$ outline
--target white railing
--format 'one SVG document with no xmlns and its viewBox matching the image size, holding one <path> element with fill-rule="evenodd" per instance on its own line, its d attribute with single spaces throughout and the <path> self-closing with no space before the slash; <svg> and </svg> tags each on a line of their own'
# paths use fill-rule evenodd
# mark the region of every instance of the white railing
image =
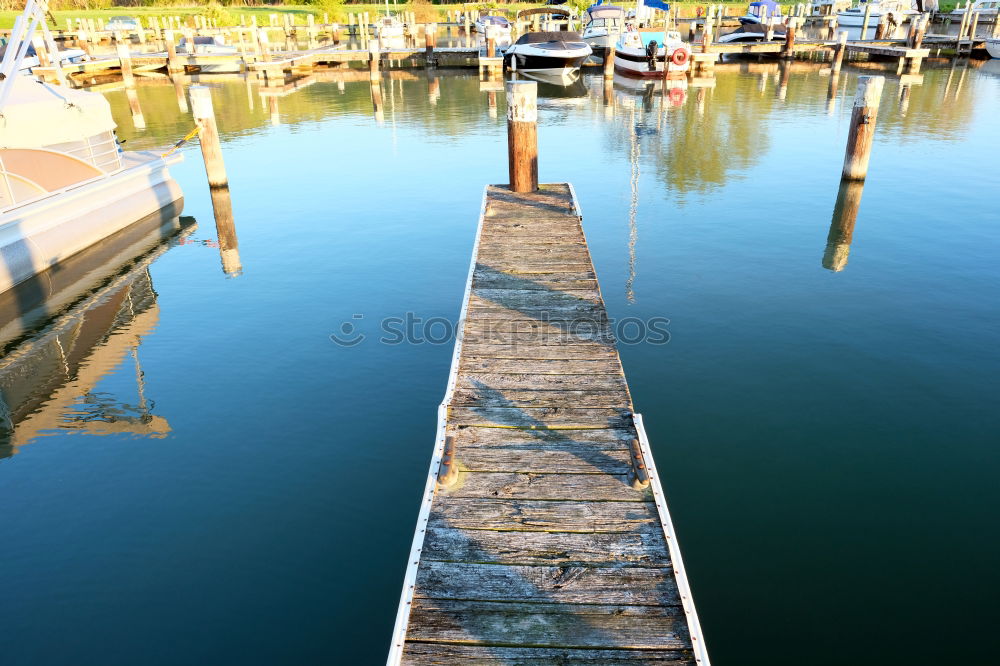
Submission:
<svg viewBox="0 0 1000 666">
<path fill-rule="evenodd" d="M 0 116 L 9 97 L 34 34 L 40 23 L 46 47 L 49 51 L 51 64 L 56 68 L 58 80 L 62 80 L 61 68 L 59 52 L 45 19 L 48 8 L 48 0 L 27 0 L 24 11 L 15 21 L 4 57 L 0 66 Z"/>
</svg>

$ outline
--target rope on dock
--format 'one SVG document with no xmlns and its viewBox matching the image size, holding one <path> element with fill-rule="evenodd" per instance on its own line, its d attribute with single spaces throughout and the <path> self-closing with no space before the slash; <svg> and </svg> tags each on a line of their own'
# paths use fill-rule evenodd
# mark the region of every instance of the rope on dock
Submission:
<svg viewBox="0 0 1000 666">
<path fill-rule="evenodd" d="M 161 155 L 161 158 L 166 158 L 177 150 L 199 133 L 201 127 L 197 126 L 185 136 L 185 137 L 173 145 L 171 149 Z"/>
</svg>

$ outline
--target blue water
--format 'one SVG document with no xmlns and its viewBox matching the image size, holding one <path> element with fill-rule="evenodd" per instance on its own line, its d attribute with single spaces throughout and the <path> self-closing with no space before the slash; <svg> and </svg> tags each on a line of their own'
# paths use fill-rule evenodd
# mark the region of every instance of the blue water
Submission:
<svg viewBox="0 0 1000 666">
<path fill-rule="evenodd" d="M 541 86 L 539 142 L 541 180 L 573 182 L 610 316 L 669 319 L 670 343 L 621 345 L 622 362 L 657 456 L 713 662 L 727 664 L 897 664 L 991 663 L 999 646 L 993 630 L 998 489 L 997 342 L 1000 232 L 994 152 L 1000 144 L 1000 77 L 993 67 L 929 68 L 901 103 L 898 78 L 887 76 L 869 177 L 864 187 L 846 263 L 836 272 L 824 266 L 853 94 L 859 70 L 845 70 L 828 114 L 828 77 L 812 69 L 792 72 L 782 100 L 779 72 L 721 72 L 713 89 L 691 89 L 673 104 L 617 84 L 607 106 L 599 77 L 565 91 Z M 82 433 L 81 422 L 99 406 L 138 404 L 137 360 L 124 352 L 110 361 L 96 353 L 82 364 L 100 380 L 85 391 L 65 380 L 70 400 L 52 424 L 0 458 L 0 653 L 7 664 L 384 663 L 451 354 L 450 343 L 382 345 L 378 323 L 388 317 L 457 318 L 484 184 L 506 181 L 505 101 L 498 93 L 495 115 L 475 76 L 441 71 L 437 97 L 422 71 L 383 83 L 382 121 L 375 117 L 367 81 L 319 81 L 270 105 L 242 80 L 213 82 L 243 274 L 228 277 L 221 268 L 210 196 L 196 143 L 182 149 L 186 161 L 171 170 L 185 191 L 185 213 L 198 223 L 149 265 L 157 322 L 134 344 L 148 411 L 170 424 L 165 436 Z M 168 84 L 152 82 L 139 87 L 147 128 L 135 130 L 123 92 L 107 92 L 128 148 L 167 147 L 191 129 Z M 350 348 L 330 341 L 346 321 L 368 337 Z M 62 403 L 46 388 L 35 411 Z M 18 386 L 29 393 L 40 380 L 29 373 Z"/>
</svg>

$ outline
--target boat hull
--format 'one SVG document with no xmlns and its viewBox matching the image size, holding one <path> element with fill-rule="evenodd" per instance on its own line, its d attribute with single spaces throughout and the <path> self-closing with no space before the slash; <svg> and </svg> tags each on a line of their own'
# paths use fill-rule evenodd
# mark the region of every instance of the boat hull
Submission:
<svg viewBox="0 0 1000 666">
<path fill-rule="evenodd" d="M 995 59 L 1000 59 L 1000 39 L 991 38 L 986 40 L 986 49 L 990 56 Z"/>
<path fill-rule="evenodd" d="M 616 53 L 614 62 L 616 71 L 628 76 L 643 78 L 662 78 L 663 74 L 665 56 L 661 53 L 656 56 L 653 69 L 650 69 L 649 60 L 644 51 L 638 51 L 634 49 L 618 49 Z M 690 66 L 690 59 L 683 65 L 677 65 L 672 62 L 670 64 L 670 73 L 680 73 L 687 72 Z"/>
<path fill-rule="evenodd" d="M 515 53 L 510 56 L 509 66 L 517 71 L 530 72 L 541 72 L 572 71 L 578 69 L 590 54 L 574 57 L 560 57 Z"/>
<path fill-rule="evenodd" d="M 62 189 L 8 209 L 0 214 L 0 293 L 7 290 L 85 249 L 143 218 L 168 208 L 175 209 L 172 214 L 179 214 L 183 202 L 181 188 L 170 176 L 168 165 L 181 160 L 180 156 L 168 160 L 149 154 L 125 153 L 125 169 L 116 173 Z"/>
</svg>

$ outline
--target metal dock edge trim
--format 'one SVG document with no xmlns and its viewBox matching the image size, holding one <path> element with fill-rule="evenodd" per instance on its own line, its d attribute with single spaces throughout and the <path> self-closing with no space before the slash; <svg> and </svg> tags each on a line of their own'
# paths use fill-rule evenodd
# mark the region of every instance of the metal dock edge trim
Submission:
<svg viewBox="0 0 1000 666">
<path fill-rule="evenodd" d="M 693 651 L 698 666 L 710 666 L 710 661 L 683 561 L 678 541 L 676 536 L 655 462 L 644 427 L 642 414 L 633 413 L 633 421 L 637 431 L 641 449 L 650 477 L 650 483 L 662 527 L 664 531 L 669 551 L 676 584 L 688 625 Z"/>
<path fill-rule="evenodd" d="M 471 260 L 458 323 L 456 340 L 444 399 L 438 408 L 438 417 L 433 454 L 429 469 L 403 583 L 402 590 L 386 666 L 397 666 L 401 661 L 415 585 L 415 581 L 431 505 L 435 494 L 438 473 L 443 456 L 448 408 L 456 385 L 461 349 L 464 336 L 464 328 L 475 269 L 478 258 L 480 237 L 484 222 L 489 184 L 484 189 Z"/>
</svg>

